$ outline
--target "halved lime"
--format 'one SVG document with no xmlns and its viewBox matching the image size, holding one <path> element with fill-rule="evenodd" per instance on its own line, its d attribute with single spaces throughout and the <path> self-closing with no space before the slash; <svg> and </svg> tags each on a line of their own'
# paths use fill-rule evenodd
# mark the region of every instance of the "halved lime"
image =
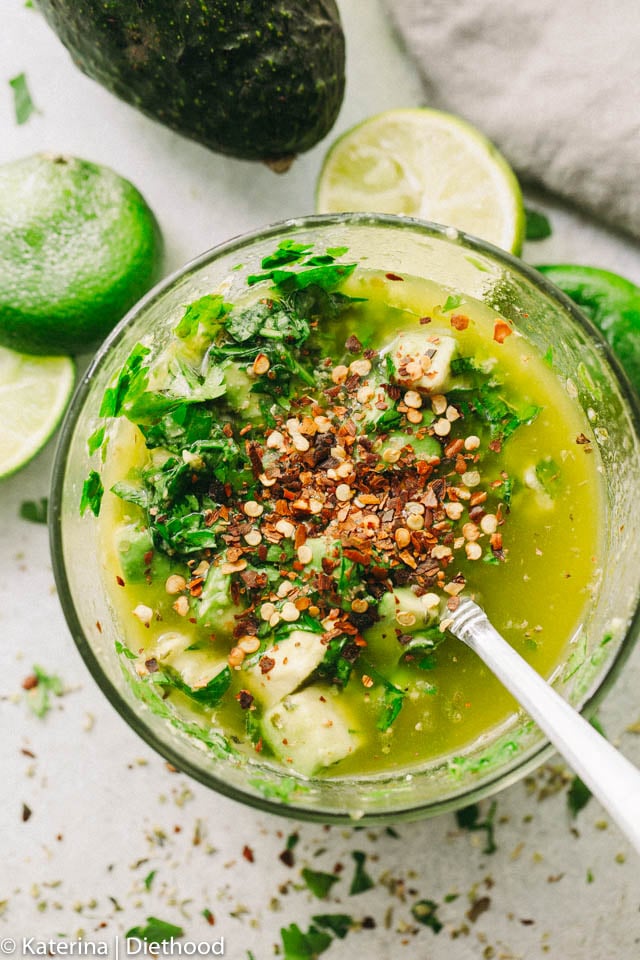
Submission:
<svg viewBox="0 0 640 960">
<path fill-rule="evenodd" d="M 0 478 L 8 476 L 27 464 L 43 447 L 56 429 L 68 402 L 74 385 L 74 364 L 69 357 L 40 357 L 20 354 L 0 346 Z"/>
<path fill-rule="evenodd" d="M 487 138 L 467 122 L 450 114 L 426 108 L 393 109 L 374 116 L 349 130 L 332 145 L 325 159 L 317 184 L 316 203 L 318 212 L 360 211 L 399 214 L 435 221 L 470 233 L 517 254 L 521 248 L 525 221 L 521 191 L 516 176 L 504 158 Z"/>
</svg>

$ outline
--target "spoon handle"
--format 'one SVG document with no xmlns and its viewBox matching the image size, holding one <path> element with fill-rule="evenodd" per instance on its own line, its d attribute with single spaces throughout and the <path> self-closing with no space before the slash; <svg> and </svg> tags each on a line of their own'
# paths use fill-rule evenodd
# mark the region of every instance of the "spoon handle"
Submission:
<svg viewBox="0 0 640 960">
<path fill-rule="evenodd" d="M 640 854 L 640 771 L 635 767 L 606 740 L 535 671 L 503 638 L 492 625 L 484 611 L 471 599 L 463 598 L 451 617 L 450 631 L 474 651 L 517 699 L 575 771 L 607 810 Z"/>
</svg>

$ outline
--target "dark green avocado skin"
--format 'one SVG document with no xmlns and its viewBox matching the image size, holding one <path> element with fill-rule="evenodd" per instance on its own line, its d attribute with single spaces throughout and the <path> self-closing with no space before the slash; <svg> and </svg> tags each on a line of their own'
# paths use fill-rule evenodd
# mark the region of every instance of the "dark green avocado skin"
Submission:
<svg viewBox="0 0 640 960">
<path fill-rule="evenodd" d="M 314 145 L 328 133 L 337 117 L 344 91 L 345 43 L 335 0 L 77 0 L 38 0 L 38 7 L 68 49 L 80 69 L 122 99 L 172 129 L 220 153 L 251 160 L 281 163 Z"/>
</svg>

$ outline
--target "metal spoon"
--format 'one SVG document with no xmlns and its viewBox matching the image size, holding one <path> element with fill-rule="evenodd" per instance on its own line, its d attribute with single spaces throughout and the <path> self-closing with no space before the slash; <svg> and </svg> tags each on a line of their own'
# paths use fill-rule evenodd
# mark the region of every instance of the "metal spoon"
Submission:
<svg viewBox="0 0 640 960">
<path fill-rule="evenodd" d="M 450 614 L 449 631 L 474 651 L 501 681 L 542 729 L 553 744 L 610 814 L 635 848 L 640 854 L 640 771 L 612 746 L 533 669 L 504 639 L 492 625 L 484 611 L 471 599 L 463 597 L 456 610 Z"/>
</svg>

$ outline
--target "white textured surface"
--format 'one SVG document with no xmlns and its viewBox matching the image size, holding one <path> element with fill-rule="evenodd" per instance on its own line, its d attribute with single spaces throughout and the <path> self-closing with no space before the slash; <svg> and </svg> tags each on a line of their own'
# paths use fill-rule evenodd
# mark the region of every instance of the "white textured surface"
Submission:
<svg viewBox="0 0 640 960">
<path fill-rule="evenodd" d="M 497 796 L 496 854 L 483 855 L 484 835 L 458 831 L 453 815 L 397 828 L 398 836 L 299 824 L 251 811 L 175 774 L 130 731 L 105 701 L 77 655 L 55 597 L 45 528 L 17 519 L 21 501 L 47 494 L 51 446 L 28 469 L 0 486 L 0 771 L 0 938 L 4 937 L 77 935 L 106 940 L 153 915 L 182 924 L 189 939 L 225 938 L 225 955 L 233 960 L 270 960 L 282 925 L 298 922 L 305 930 L 311 914 L 342 912 L 376 919 L 376 929 L 353 932 L 326 951 L 327 960 L 344 960 L 360 950 L 377 960 L 474 960 L 481 959 L 636 960 L 640 952 L 640 885 L 637 859 L 593 800 L 573 823 L 567 814 L 566 789 L 545 791 L 559 780 L 557 770 L 542 770 L 534 786 L 516 785 Z M 289 175 L 279 178 L 261 167 L 217 157 L 150 122 L 79 74 L 36 12 L 24 9 L 23 0 L 3 0 L 0 15 L 0 161 L 43 149 L 72 152 L 113 166 L 142 189 L 159 216 L 168 244 L 169 270 L 218 241 L 271 220 L 312 211 L 314 182 L 326 144 L 299 159 Z M 335 133 L 379 109 L 420 103 L 420 83 L 392 40 L 386 16 L 377 0 L 342 0 L 349 45 L 348 94 Z M 619 270 L 640 282 L 640 249 L 559 208 L 540 203 L 552 214 L 554 237 L 527 250 L 529 260 L 583 261 Z M 624 731 L 640 718 L 640 647 L 633 655 L 600 714 L 607 732 L 639 764 L 640 737 Z M 44 721 L 27 712 L 20 685 L 35 663 L 63 677 L 67 691 Z M 24 69 L 40 113 L 22 127 L 15 127 L 7 80 Z M 328 901 L 313 900 L 300 881 L 300 867 L 331 871 L 339 861 L 345 868 Z M 444 928 L 439 935 L 412 922 L 410 906 L 422 897 L 438 901 Z M 349 897 L 353 849 L 371 854 L 366 867 L 378 884 L 367 893 Z M 277 858 L 291 832 L 299 832 L 295 866 L 288 868 Z M 489 897 L 490 903 L 474 922 L 466 917 L 471 901 Z M 201 912 L 210 908 L 216 924 L 209 927 Z M 253 849 L 254 863 L 242 857 L 245 844 Z M 27 823 L 22 820 L 23 802 L 33 811 Z M 149 892 L 142 879 L 157 870 Z M 458 899 L 443 903 L 446 894 L 459 894 Z"/>
<path fill-rule="evenodd" d="M 639 22 L 637 0 L 617 0 L 589 4 L 583 0 L 524 0 L 507 4 L 500 0 L 387 0 L 387 5 L 422 72 L 429 104 L 458 112 L 481 127 L 498 144 L 519 174 L 562 195 L 610 223 L 623 226 L 640 237 L 640 192 L 637 185 L 640 172 L 640 65 L 636 52 Z"/>
</svg>

